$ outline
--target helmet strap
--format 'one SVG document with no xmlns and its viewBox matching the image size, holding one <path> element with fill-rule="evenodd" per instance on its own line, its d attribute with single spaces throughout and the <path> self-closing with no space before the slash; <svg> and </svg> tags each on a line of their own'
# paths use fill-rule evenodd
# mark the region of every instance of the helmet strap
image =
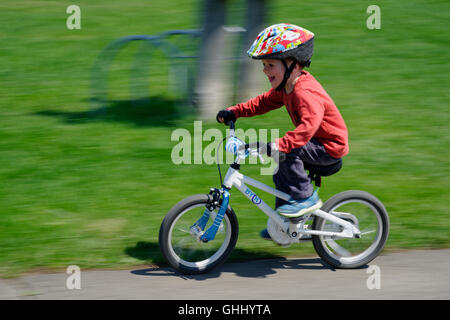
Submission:
<svg viewBox="0 0 450 320">
<path fill-rule="evenodd" d="M 286 70 L 282 81 L 278 87 L 274 90 L 278 91 L 282 90 L 285 86 L 289 78 L 297 63 L 298 62 L 294 59 L 290 67 L 288 68 L 286 61 L 284 60 L 285 59 L 281 60 Z"/>
</svg>

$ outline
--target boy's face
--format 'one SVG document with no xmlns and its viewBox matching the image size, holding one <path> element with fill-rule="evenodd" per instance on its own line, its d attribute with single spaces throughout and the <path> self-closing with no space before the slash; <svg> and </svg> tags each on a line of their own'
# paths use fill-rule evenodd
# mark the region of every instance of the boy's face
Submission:
<svg viewBox="0 0 450 320">
<path fill-rule="evenodd" d="M 282 81 L 284 76 L 285 70 L 285 68 L 281 61 L 276 59 L 263 59 L 262 62 L 264 68 L 263 71 L 266 75 L 272 87 L 272 88 L 276 88 Z"/>
</svg>

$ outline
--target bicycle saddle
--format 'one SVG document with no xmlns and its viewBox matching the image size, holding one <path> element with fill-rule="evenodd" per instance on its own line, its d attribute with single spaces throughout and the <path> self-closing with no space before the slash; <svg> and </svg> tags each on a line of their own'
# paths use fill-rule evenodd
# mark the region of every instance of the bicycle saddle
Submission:
<svg viewBox="0 0 450 320">
<path fill-rule="evenodd" d="M 324 166 L 312 164 L 304 162 L 304 165 L 305 169 L 309 171 L 309 175 L 310 179 L 314 182 L 317 187 L 321 187 L 321 177 L 324 176 L 329 176 L 336 173 L 341 169 L 342 165 L 342 159 L 340 159 L 335 163 L 330 165 Z"/>
</svg>

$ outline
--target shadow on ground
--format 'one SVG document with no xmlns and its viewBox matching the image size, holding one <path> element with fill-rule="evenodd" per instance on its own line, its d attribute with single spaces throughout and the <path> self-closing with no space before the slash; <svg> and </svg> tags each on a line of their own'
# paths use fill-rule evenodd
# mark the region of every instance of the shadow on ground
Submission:
<svg viewBox="0 0 450 320">
<path fill-rule="evenodd" d="M 233 273 L 240 277 L 251 278 L 264 278 L 269 275 L 277 273 L 276 269 L 299 269 L 326 270 L 335 271 L 335 269 L 323 263 L 321 259 L 317 258 L 309 258 L 287 259 L 284 257 L 261 251 L 257 251 L 235 248 L 227 262 L 206 274 L 196 275 L 183 275 L 167 265 L 164 260 L 159 250 L 159 244 L 151 242 L 138 242 L 135 247 L 129 247 L 125 249 L 125 253 L 134 258 L 157 264 L 158 265 L 150 268 L 135 270 L 131 271 L 132 274 L 140 276 L 173 276 L 180 277 L 187 280 L 196 280 L 200 281 L 220 277 L 222 273 Z"/>
<path fill-rule="evenodd" d="M 54 117 L 58 118 L 67 123 L 74 124 L 85 123 L 94 121 L 121 122 L 130 124 L 141 127 L 165 127 L 174 125 L 174 121 L 182 119 L 192 114 L 192 108 L 184 107 L 185 111 L 176 100 L 172 100 L 161 96 L 154 96 L 135 100 L 127 100 L 111 101 L 101 104 L 101 107 L 83 112 L 73 112 L 50 110 L 46 110 L 35 113 L 36 115 Z"/>
<path fill-rule="evenodd" d="M 123 251 L 129 256 L 147 263 L 151 262 L 160 265 L 164 265 L 165 263 L 164 259 L 161 253 L 159 248 L 159 244 L 154 242 L 146 242 L 138 241 L 134 247 L 128 247 Z"/>
</svg>

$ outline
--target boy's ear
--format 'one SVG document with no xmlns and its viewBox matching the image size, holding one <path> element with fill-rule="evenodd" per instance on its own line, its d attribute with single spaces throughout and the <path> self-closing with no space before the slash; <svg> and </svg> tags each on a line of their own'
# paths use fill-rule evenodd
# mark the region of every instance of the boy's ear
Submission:
<svg viewBox="0 0 450 320">
<path fill-rule="evenodd" d="M 303 69 L 302 65 L 298 62 L 297 62 L 294 68 L 294 70 L 299 71 L 303 70 Z"/>
<path fill-rule="evenodd" d="M 303 70 L 303 68 L 299 62 L 297 60 L 296 67 L 295 65 L 294 70 L 298 70 L 299 71 Z M 290 67 L 291 63 L 295 62 L 295 60 L 291 58 L 287 58 L 286 61 Z"/>
</svg>

